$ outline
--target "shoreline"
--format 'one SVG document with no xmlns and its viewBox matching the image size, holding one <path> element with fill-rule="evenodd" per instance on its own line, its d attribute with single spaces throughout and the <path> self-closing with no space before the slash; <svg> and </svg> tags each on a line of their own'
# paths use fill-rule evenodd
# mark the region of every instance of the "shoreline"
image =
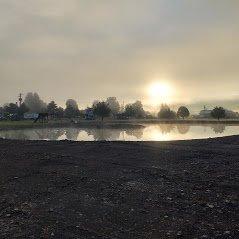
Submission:
<svg viewBox="0 0 239 239">
<path fill-rule="evenodd" d="M 115 238 L 120 239 L 137 238 L 236 238 L 239 233 L 238 219 L 239 209 L 238 193 L 239 185 L 239 135 L 218 138 L 165 142 L 112 142 L 100 141 L 96 142 L 54 141 L 34 141 L 0 140 L 0 190 L 1 194 L 0 207 L 0 237 L 7 238 L 80 238 Z"/>
</svg>

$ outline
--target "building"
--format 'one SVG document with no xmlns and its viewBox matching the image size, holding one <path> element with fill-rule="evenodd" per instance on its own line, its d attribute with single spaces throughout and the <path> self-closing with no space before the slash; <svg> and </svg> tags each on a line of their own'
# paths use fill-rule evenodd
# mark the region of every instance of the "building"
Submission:
<svg viewBox="0 0 239 239">
<path fill-rule="evenodd" d="M 24 117 L 23 115 L 24 119 L 29 120 L 33 120 L 37 119 L 39 114 L 37 113 L 24 113 Z"/>
<path fill-rule="evenodd" d="M 212 117 L 211 114 L 212 110 L 208 110 L 205 105 L 204 108 L 204 109 L 200 111 L 199 116 L 199 118 L 211 118 Z"/>
<path fill-rule="evenodd" d="M 85 119 L 88 120 L 94 120 L 95 119 L 94 115 L 93 108 L 87 108 L 85 111 Z"/>
<path fill-rule="evenodd" d="M 0 113 L 0 120 L 4 120 L 5 118 L 3 113 Z"/>
<path fill-rule="evenodd" d="M 237 112 L 233 112 L 235 111 L 225 109 L 226 117 L 226 118 L 230 119 L 234 119 L 239 118 L 239 113 Z"/>
<path fill-rule="evenodd" d="M 204 109 L 200 111 L 198 118 L 212 118 L 211 114 L 212 110 L 208 110 L 204 105 Z M 229 119 L 235 119 L 239 118 L 239 113 L 237 112 L 233 112 L 235 111 L 225 109 L 226 118 Z"/>
</svg>

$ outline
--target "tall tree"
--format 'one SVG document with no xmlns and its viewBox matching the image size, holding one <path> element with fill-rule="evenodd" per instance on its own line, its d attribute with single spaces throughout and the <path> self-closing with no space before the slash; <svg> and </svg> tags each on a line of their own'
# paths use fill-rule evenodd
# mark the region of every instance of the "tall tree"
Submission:
<svg viewBox="0 0 239 239">
<path fill-rule="evenodd" d="M 136 101 L 135 103 L 126 105 L 125 109 L 125 113 L 128 117 L 141 118 L 145 117 L 145 115 L 146 115 L 144 110 L 141 101 Z"/>
<path fill-rule="evenodd" d="M 49 114 L 50 115 L 54 117 L 56 113 L 57 108 L 57 104 L 53 101 L 51 101 L 47 106 L 47 111 Z"/>
<path fill-rule="evenodd" d="M 176 113 L 170 109 L 171 108 L 167 105 L 162 105 L 160 110 L 158 114 L 158 118 L 163 119 L 175 119 L 176 117 Z"/>
<path fill-rule="evenodd" d="M 61 118 L 60 119 L 64 117 L 64 109 L 62 107 L 58 107 L 55 111 L 55 115 L 57 118 Z"/>
<path fill-rule="evenodd" d="M 217 119 L 220 120 L 221 118 L 225 118 L 226 116 L 226 112 L 224 108 L 222 107 L 215 107 L 212 111 L 211 113 L 212 117 Z"/>
<path fill-rule="evenodd" d="M 190 113 L 187 107 L 183 106 L 179 107 L 179 108 L 177 112 L 177 116 L 184 119 L 184 118 L 188 118 L 190 114 Z"/>
<path fill-rule="evenodd" d="M 68 107 L 72 107 L 74 109 L 79 110 L 77 102 L 73 99 L 68 99 L 66 102 L 66 109 Z"/>
<path fill-rule="evenodd" d="M 116 97 L 108 97 L 106 101 L 106 104 L 107 102 L 109 108 L 111 109 L 111 113 L 114 115 L 117 115 L 115 114 L 119 113 L 120 109 L 120 105 L 119 102 L 118 102 Z"/>
<path fill-rule="evenodd" d="M 29 112 L 34 113 L 38 113 L 45 112 L 47 107 L 46 103 L 41 99 L 37 93 L 28 92 L 26 96 L 24 102 L 28 108 L 29 110 Z"/>
<path fill-rule="evenodd" d="M 68 118 L 73 118 L 78 116 L 79 114 L 79 110 L 78 105 L 76 101 L 72 99 L 68 99 L 66 102 L 65 116 Z"/>
<path fill-rule="evenodd" d="M 93 109 L 95 115 L 101 118 L 102 122 L 104 118 L 109 116 L 111 112 L 111 110 L 108 105 L 104 102 L 100 102 L 96 104 Z"/>
</svg>

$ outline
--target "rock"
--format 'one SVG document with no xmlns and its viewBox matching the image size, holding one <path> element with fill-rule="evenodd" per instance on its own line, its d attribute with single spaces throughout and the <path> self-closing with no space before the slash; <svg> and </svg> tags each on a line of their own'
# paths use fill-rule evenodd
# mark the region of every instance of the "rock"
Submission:
<svg viewBox="0 0 239 239">
<path fill-rule="evenodd" d="M 208 206 L 206 207 L 213 208 L 214 208 L 214 205 L 209 203 L 205 204 Z"/>
<path fill-rule="evenodd" d="M 177 234 L 177 236 L 182 236 L 182 231 L 178 231 Z"/>
</svg>

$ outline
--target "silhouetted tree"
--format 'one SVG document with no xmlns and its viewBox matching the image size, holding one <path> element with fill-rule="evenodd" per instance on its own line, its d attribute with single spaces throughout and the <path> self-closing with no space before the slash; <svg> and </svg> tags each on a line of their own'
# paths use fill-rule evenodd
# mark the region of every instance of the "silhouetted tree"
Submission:
<svg viewBox="0 0 239 239">
<path fill-rule="evenodd" d="M 29 110 L 25 103 L 22 103 L 18 108 L 18 113 L 19 117 L 23 118 L 24 114 L 28 112 Z"/>
<path fill-rule="evenodd" d="M 73 99 L 68 99 L 66 102 L 66 107 L 71 107 L 75 109 L 79 110 L 77 102 Z"/>
<path fill-rule="evenodd" d="M 56 113 L 57 108 L 57 104 L 53 101 L 51 101 L 47 106 L 47 110 L 48 114 L 54 117 Z"/>
<path fill-rule="evenodd" d="M 175 119 L 176 117 L 176 112 L 172 111 L 169 106 L 165 105 L 162 105 L 160 110 L 158 114 L 158 118 L 163 119 Z"/>
<path fill-rule="evenodd" d="M 106 104 L 107 102 L 109 108 L 111 109 L 111 113 L 115 116 L 118 112 L 119 114 L 120 109 L 120 105 L 116 98 L 117 97 L 108 97 L 106 101 Z"/>
<path fill-rule="evenodd" d="M 220 118 L 225 118 L 226 117 L 226 113 L 224 108 L 220 107 L 215 107 L 212 111 L 211 113 L 212 117 L 217 119 L 220 120 Z"/>
<path fill-rule="evenodd" d="M 72 99 L 68 99 L 66 102 L 65 116 L 68 118 L 72 118 L 78 116 L 79 114 L 79 110 L 78 105 L 76 101 Z"/>
<path fill-rule="evenodd" d="M 64 116 L 64 109 L 62 107 L 58 107 L 55 111 L 55 116 L 58 118 L 63 118 Z"/>
<path fill-rule="evenodd" d="M 111 110 L 108 105 L 104 102 L 100 102 L 96 104 L 93 108 L 94 114 L 102 119 L 102 122 L 104 118 L 109 116 L 111 112 Z"/>
<path fill-rule="evenodd" d="M 184 119 L 184 118 L 188 118 L 190 114 L 190 113 L 187 107 L 183 106 L 179 107 L 179 108 L 177 112 L 177 116 Z"/>
<path fill-rule="evenodd" d="M 79 110 L 76 109 L 71 106 L 67 106 L 69 107 L 66 107 L 65 112 L 64 112 L 66 117 L 69 118 L 73 118 L 78 116 L 79 114 Z"/>
<path fill-rule="evenodd" d="M 145 117 L 145 112 L 143 108 L 143 106 L 141 102 L 142 101 L 136 101 L 135 103 L 126 105 L 125 110 L 125 114 L 129 117 L 141 118 Z"/>
<path fill-rule="evenodd" d="M 17 114 L 18 112 L 18 108 L 17 104 L 11 103 L 10 103 L 4 106 L 4 112 L 7 114 Z"/>
<path fill-rule="evenodd" d="M 45 112 L 47 107 L 46 103 L 43 102 L 43 99 L 42 101 L 37 93 L 28 92 L 26 96 L 24 102 L 29 110 L 31 112 L 36 113 Z"/>
</svg>

